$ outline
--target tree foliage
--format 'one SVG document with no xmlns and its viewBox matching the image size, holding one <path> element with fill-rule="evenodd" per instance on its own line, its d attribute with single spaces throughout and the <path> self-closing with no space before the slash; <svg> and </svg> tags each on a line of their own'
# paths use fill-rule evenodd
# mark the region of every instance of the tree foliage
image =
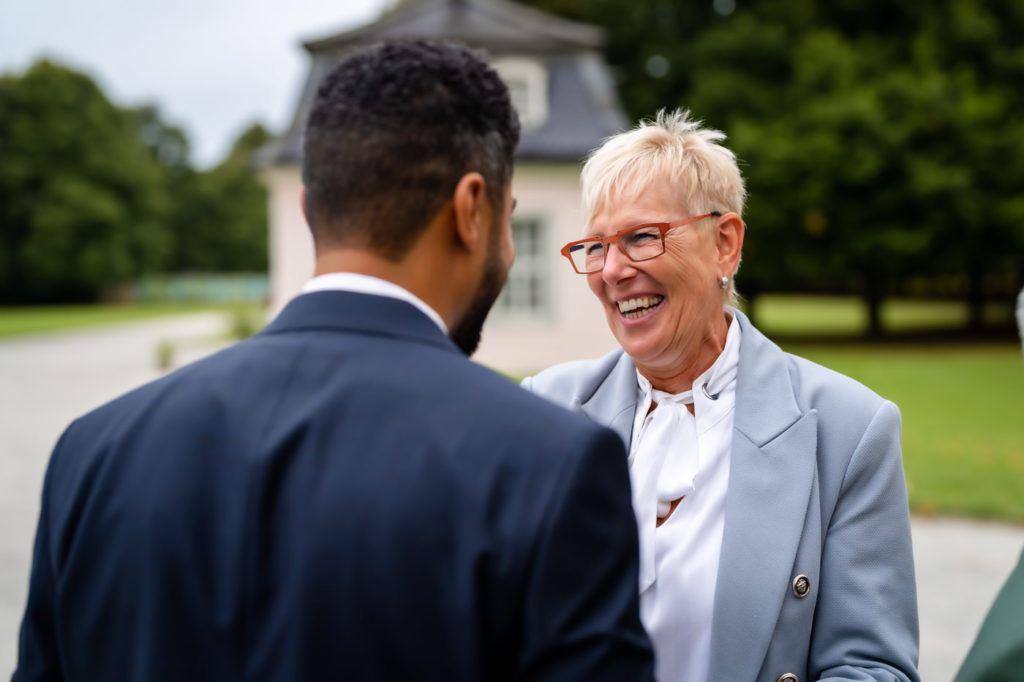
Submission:
<svg viewBox="0 0 1024 682">
<path fill-rule="evenodd" d="M 268 224 L 266 192 L 256 173 L 254 157 L 258 149 L 267 143 L 271 136 L 260 124 L 254 124 L 241 134 L 224 161 L 208 171 L 189 173 L 179 184 L 179 194 L 182 198 L 170 220 L 177 238 L 172 269 L 178 271 L 263 271 L 267 268 Z"/>
<path fill-rule="evenodd" d="M 168 204 L 156 169 L 135 133 L 131 118 L 111 104 L 89 78 L 44 60 L 31 67 L 23 77 L 0 77 L 0 299 L 9 302 L 37 302 L 92 299 L 107 286 L 164 266 L 170 253 L 170 237 L 159 219 Z"/>
<path fill-rule="evenodd" d="M 49 61 L 38 62 L 21 75 L 0 76 L 0 303 L 90 302 L 143 274 L 173 271 L 258 271 L 267 268 L 266 198 L 251 157 L 270 135 L 257 124 L 243 132 L 226 159 L 211 170 L 197 171 L 191 164 L 188 138 L 181 129 L 165 121 L 156 107 L 120 108 L 110 102 L 89 77 Z"/>
<path fill-rule="evenodd" d="M 619 93 L 631 119 L 650 117 L 661 107 L 686 106 L 711 126 L 726 130 L 749 184 L 748 235 L 739 285 L 749 297 L 764 291 L 856 292 L 868 301 L 877 332 L 879 302 L 891 294 L 961 296 L 970 302 L 974 322 L 979 324 L 985 299 L 1013 296 L 1024 274 L 1024 136 L 1024 50 L 1018 37 L 1024 29 L 1024 5 L 1013 0 L 947 0 L 929 5 L 865 3 L 854 0 L 758 0 L 733 4 L 737 9 L 722 16 L 714 11 L 728 2 L 679 3 L 673 0 L 638 0 L 627 7 L 611 0 L 522 0 L 527 4 L 606 28 L 606 55 L 619 82 Z"/>
</svg>

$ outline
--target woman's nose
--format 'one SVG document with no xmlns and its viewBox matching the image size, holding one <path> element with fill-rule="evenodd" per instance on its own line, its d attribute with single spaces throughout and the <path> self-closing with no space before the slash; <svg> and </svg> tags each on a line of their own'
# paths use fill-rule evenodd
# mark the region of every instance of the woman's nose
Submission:
<svg viewBox="0 0 1024 682">
<path fill-rule="evenodd" d="M 610 244 L 606 250 L 604 266 L 602 272 L 602 279 L 609 284 L 613 284 L 621 281 L 635 274 L 633 263 L 623 252 L 618 244 Z"/>
</svg>

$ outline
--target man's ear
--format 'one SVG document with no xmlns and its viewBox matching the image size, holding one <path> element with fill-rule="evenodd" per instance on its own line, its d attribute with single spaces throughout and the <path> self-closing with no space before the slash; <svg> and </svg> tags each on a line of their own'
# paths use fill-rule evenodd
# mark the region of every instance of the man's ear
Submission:
<svg viewBox="0 0 1024 682">
<path fill-rule="evenodd" d="M 471 172 L 464 175 L 457 184 L 453 196 L 454 237 L 457 243 L 472 251 L 485 242 L 485 231 L 489 221 L 491 208 L 487 194 L 486 181 L 479 172 Z"/>
<path fill-rule="evenodd" d="M 745 229 L 745 225 L 739 215 L 733 212 L 728 212 L 721 216 L 716 227 L 716 235 L 719 267 L 722 275 L 731 277 L 738 267 L 741 255 Z"/>
<path fill-rule="evenodd" d="M 302 212 L 304 219 L 308 226 L 308 214 L 306 206 L 306 191 L 304 186 L 300 187 L 299 201 Z"/>
</svg>

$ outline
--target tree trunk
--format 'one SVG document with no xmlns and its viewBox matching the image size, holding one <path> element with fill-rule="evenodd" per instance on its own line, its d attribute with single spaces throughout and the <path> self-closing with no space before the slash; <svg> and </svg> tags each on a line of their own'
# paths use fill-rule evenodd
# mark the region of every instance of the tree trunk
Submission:
<svg viewBox="0 0 1024 682">
<path fill-rule="evenodd" d="M 864 298 L 864 302 L 867 307 L 868 317 L 868 326 L 866 332 L 868 337 L 873 338 L 879 338 L 884 335 L 884 331 L 881 320 L 881 307 L 883 300 L 882 288 L 877 277 L 872 275 L 868 275 Z"/>
<path fill-rule="evenodd" d="M 982 282 L 982 274 L 979 268 L 971 267 L 967 296 L 968 316 L 967 326 L 969 331 L 976 333 L 982 331 L 984 324 L 984 315 L 985 295 Z"/>
<path fill-rule="evenodd" d="M 882 301 L 881 296 L 869 296 L 865 299 L 868 309 L 868 322 L 867 335 L 871 338 L 881 338 L 884 334 L 884 330 L 882 325 L 880 313 Z"/>
<path fill-rule="evenodd" d="M 758 322 L 757 307 L 758 293 L 756 288 L 752 288 L 744 291 L 742 297 L 746 301 L 745 310 L 747 316 L 753 326 L 757 328 Z"/>
</svg>

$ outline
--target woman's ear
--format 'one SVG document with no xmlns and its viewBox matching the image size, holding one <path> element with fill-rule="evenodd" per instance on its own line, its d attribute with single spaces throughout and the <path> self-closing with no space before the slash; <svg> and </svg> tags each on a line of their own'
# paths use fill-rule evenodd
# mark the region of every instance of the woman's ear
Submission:
<svg viewBox="0 0 1024 682">
<path fill-rule="evenodd" d="M 454 237 L 457 242 L 469 250 L 474 250 L 484 243 L 486 227 L 489 223 L 490 211 L 486 182 L 479 172 L 471 172 L 464 175 L 457 183 L 453 197 Z"/>
<path fill-rule="evenodd" d="M 721 216 L 716 227 L 716 234 L 719 268 L 723 276 L 731 277 L 738 267 L 741 255 L 745 231 L 745 225 L 739 215 L 733 212 L 728 212 Z"/>
</svg>

